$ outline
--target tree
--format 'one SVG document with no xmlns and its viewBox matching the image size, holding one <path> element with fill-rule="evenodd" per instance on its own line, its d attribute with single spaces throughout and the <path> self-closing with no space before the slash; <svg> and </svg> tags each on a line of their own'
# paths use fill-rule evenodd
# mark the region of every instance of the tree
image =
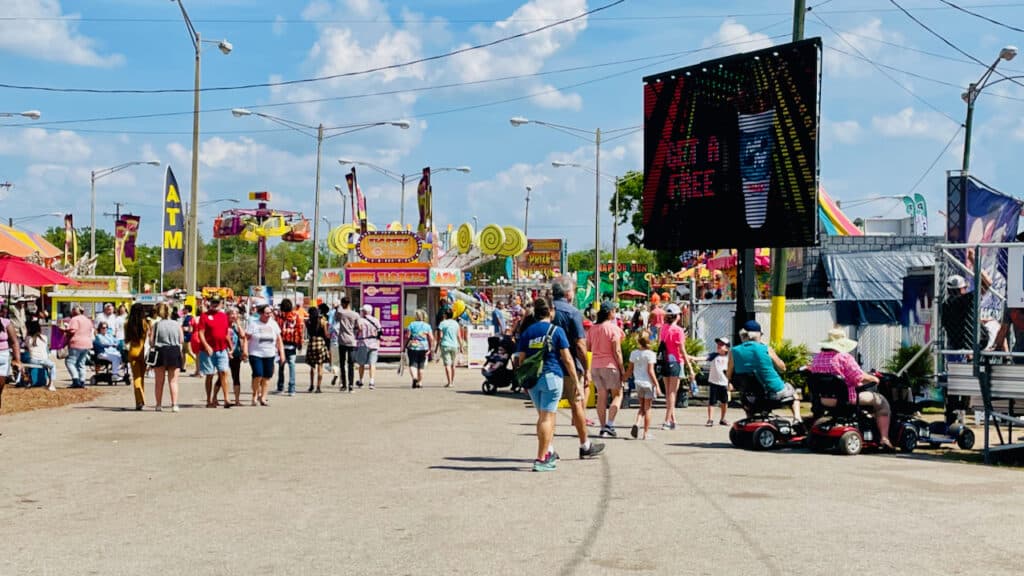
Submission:
<svg viewBox="0 0 1024 576">
<path fill-rule="evenodd" d="M 567 269 L 569 272 L 582 271 L 593 271 L 594 265 L 594 251 L 592 250 L 570 252 L 568 255 L 567 262 Z M 601 262 L 609 262 L 612 258 L 611 251 L 601 251 Z"/>
<path fill-rule="evenodd" d="M 643 199 L 644 177 L 642 172 L 634 171 L 629 171 L 617 182 L 618 198 L 618 222 L 620 226 L 630 224 L 633 231 L 626 235 L 630 246 L 642 249 L 644 236 L 643 223 Z M 680 267 L 677 251 L 667 250 L 649 251 L 653 256 L 653 268 L 656 272 L 676 270 Z M 615 216 L 615 196 L 609 200 L 609 211 Z M 620 249 L 618 261 L 628 261 L 622 255 L 624 250 Z M 638 258 L 630 258 L 633 260 L 642 261 Z"/>
</svg>

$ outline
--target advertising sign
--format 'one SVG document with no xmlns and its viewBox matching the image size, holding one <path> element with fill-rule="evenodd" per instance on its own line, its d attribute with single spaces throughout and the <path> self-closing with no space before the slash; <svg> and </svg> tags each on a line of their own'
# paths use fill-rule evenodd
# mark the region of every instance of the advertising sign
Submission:
<svg viewBox="0 0 1024 576">
<path fill-rule="evenodd" d="M 165 175 L 162 250 L 162 273 L 165 274 L 180 269 L 184 266 L 185 253 L 184 246 L 184 238 L 185 226 L 181 201 L 176 180 L 170 166 L 168 166 Z"/>
<path fill-rule="evenodd" d="M 320 275 L 318 284 L 321 288 L 328 287 L 336 287 L 344 285 L 344 269 L 340 268 L 330 268 L 326 269 L 320 269 Z"/>
<path fill-rule="evenodd" d="M 402 311 L 403 289 L 401 285 L 383 284 L 362 284 L 362 305 L 370 305 L 373 309 L 373 314 L 381 324 L 381 330 L 379 355 L 393 355 L 400 354 L 402 350 Z"/>
<path fill-rule="evenodd" d="M 520 278 L 528 277 L 538 272 L 548 277 L 564 272 L 563 255 L 563 239 L 528 239 L 526 250 L 516 258 L 516 267 Z"/>
<path fill-rule="evenodd" d="M 716 247 L 752 248 L 816 245 L 818 234 L 818 130 L 821 38 L 815 38 L 748 53 L 735 55 L 644 78 L 645 144 L 643 207 L 644 245 L 650 249 L 678 249 Z"/>
<path fill-rule="evenodd" d="M 358 286 L 362 284 L 399 284 L 412 287 L 421 287 L 430 285 L 429 266 L 411 267 L 363 267 L 349 266 L 345 271 L 345 286 Z"/>
<path fill-rule="evenodd" d="M 430 285 L 436 287 L 457 287 L 461 286 L 462 274 L 461 269 L 457 268 L 430 268 Z"/>
<path fill-rule="evenodd" d="M 356 246 L 356 251 L 361 260 L 368 263 L 383 263 L 387 264 L 415 262 L 418 258 L 422 247 L 421 241 L 414 233 L 399 231 L 378 231 L 363 233 Z"/>
</svg>

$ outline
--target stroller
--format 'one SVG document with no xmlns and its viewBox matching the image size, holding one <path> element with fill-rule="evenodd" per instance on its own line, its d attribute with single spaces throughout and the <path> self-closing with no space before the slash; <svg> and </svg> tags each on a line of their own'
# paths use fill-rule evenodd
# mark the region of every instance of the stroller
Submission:
<svg viewBox="0 0 1024 576">
<path fill-rule="evenodd" d="M 481 373 L 485 379 L 482 385 L 483 393 L 491 395 L 496 394 L 499 388 L 510 387 L 513 393 L 519 393 L 519 388 L 513 382 L 513 371 L 509 365 L 515 349 L 515 344 L 512 338 L 507 336 L 492 336 L 488 338 L 488 352 Z"/>
</svg>

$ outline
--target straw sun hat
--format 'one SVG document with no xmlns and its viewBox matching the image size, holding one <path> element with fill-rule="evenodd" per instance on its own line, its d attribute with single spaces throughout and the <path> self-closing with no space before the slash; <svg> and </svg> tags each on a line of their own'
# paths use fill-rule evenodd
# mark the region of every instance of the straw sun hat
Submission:
<svg viewBox="0 0 1024 576">
<path fill-rule="evenodd" d="M 838 352 L 844 352 L 848 353 L 854 350 L 857 346 L 857 341 L 847 337 L 845 331 L 839 327 L 829 330 L 826 340 L 819 343 L 819 347 L 823 350 L 834 350 Z"/>
</svg>

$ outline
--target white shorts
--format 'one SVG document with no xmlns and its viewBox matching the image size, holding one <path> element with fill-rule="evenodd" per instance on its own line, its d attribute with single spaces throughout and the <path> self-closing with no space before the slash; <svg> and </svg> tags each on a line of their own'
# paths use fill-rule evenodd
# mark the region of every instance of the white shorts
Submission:
<svg viewBox="0 0 1024 576">
<path fill-rule="evenodd" d="M 9 349 L 0 351 L 0 376 L 5 378 L 11 375 L 11 354 Z"/>
</svg>

